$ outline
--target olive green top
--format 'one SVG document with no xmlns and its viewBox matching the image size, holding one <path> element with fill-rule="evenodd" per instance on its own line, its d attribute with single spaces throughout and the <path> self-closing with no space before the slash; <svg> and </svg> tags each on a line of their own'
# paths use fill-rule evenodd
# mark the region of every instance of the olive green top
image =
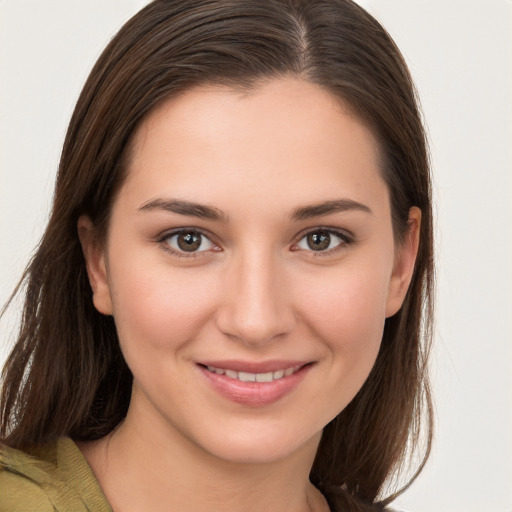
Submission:
<svg viewBox="0 0 512 512">
<path fill-rule="evenodd" d="M 104 495 L 90 467 L 77 446 L 70 438 L 64 437 L 52 443 L 27 452 L 23 452 L 0 444 L 0 512 L 113 512 Z"/>
</svg>

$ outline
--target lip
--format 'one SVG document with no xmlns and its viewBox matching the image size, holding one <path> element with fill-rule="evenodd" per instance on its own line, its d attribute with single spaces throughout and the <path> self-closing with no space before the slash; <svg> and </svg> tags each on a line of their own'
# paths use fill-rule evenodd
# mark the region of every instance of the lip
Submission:
<svg viewBox="0 0 512 512">
<path fill-rule="evenodd" d="M 203 375 L 214 390 L 225 398 L 233 402 L 247 406 L 256 407 L 269 405 L 281 399 L 293 391 L 305 377 L 313 365 L 311 361 L 283 360 L 277 360 L 261 362 L 249 362 L 230 360 L 221 361 L 202 361 L 196 365 Z M 221 374 L 211 372 L 207 366 L 240 372 L 257 373 L 266 373 L 296 367 L 300 368 L 292 374 L 269 382 L 244 382 L 240 380 L 231 378 Z"/>
<path fill-rule="evenodd" d="M 271 360 L 259 362 L 254 362 L 235 360 L 210 360 L 206 361 L 199 361 L 198 364 L 217 368 L 233 370 L 239 372 L 259 373 L 274 372 L 283 369 L 295 367 L 301 367 L 312 362 L 310 361 L 288 360 Z"/>
</svg>

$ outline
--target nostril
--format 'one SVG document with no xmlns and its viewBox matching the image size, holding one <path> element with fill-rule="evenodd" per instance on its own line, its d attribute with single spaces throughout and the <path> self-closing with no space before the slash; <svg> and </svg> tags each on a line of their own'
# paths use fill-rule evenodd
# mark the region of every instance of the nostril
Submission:
<svg viewBox="0 0 512 512">
<path fill-rule="evenodd" d="M 251 311 L 240 312 L 240 308 L 226 309 L 219 314 L 217 318 L 217 328 L 225 335 L 235 339 L 247 345 L 255 345 L 268 343 L 282 338 L 287 335 L 293 330 L 294 318 L 291 314 L 287 314 L 276 310 L 257 310 L 253 307 Z"/>
</svg>

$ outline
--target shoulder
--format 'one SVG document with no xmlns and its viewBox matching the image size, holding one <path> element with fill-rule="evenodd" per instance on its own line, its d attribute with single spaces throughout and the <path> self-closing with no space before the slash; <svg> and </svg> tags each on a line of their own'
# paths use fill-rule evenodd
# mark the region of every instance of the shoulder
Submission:
<svg viewBox="0 0 512 512">
<path fill-rule="evenodd" d="M 41 487 L 24 477 L 8 471 L 0 467 L 0 512 L 54 512 L 55 510 L 50 500 Z"/>
<path fill-rule="evenodd" d="M 6 512 L 39 511 L 43 512 L 55 510 L 45 489 L 51 482 L 48 471 L 48 465 L 24 452 L 0 444 L 0 512 Z"/>
<path fill-rule="evenodd" d="M 62 438 L 52 443 L 25 451 L 22 451 L 0 444 L 0 512 L 78 512 L 90 510 L 111 511 L 92 473 L 77 447 L 70 438 Z"/>
</svg>

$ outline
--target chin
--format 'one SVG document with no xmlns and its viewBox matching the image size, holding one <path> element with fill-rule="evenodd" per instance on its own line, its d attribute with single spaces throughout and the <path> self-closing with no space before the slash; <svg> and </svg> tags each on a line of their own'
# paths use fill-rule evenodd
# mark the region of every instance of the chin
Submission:
<svg viewBox="0 0 512 512">
<path fill-rule="evenodd" d="M 198 446 L 216 458 L 227 462 L 239 464 L 262 464 L 275 463 L 286 459 L 293 458 L 300 453 L 311 452 L 314 458 L 321 436 L 322 431 L 316 432 L 311 436 L 301 435 L 297 433 L 287 432 L 276 428 L 266 429 L 257 427 L 252 428 L 233 430 L 227 435 L 222 431 L 217 439 L 211 438 L 200 443 L 196 442 Z"/>
</svg>

